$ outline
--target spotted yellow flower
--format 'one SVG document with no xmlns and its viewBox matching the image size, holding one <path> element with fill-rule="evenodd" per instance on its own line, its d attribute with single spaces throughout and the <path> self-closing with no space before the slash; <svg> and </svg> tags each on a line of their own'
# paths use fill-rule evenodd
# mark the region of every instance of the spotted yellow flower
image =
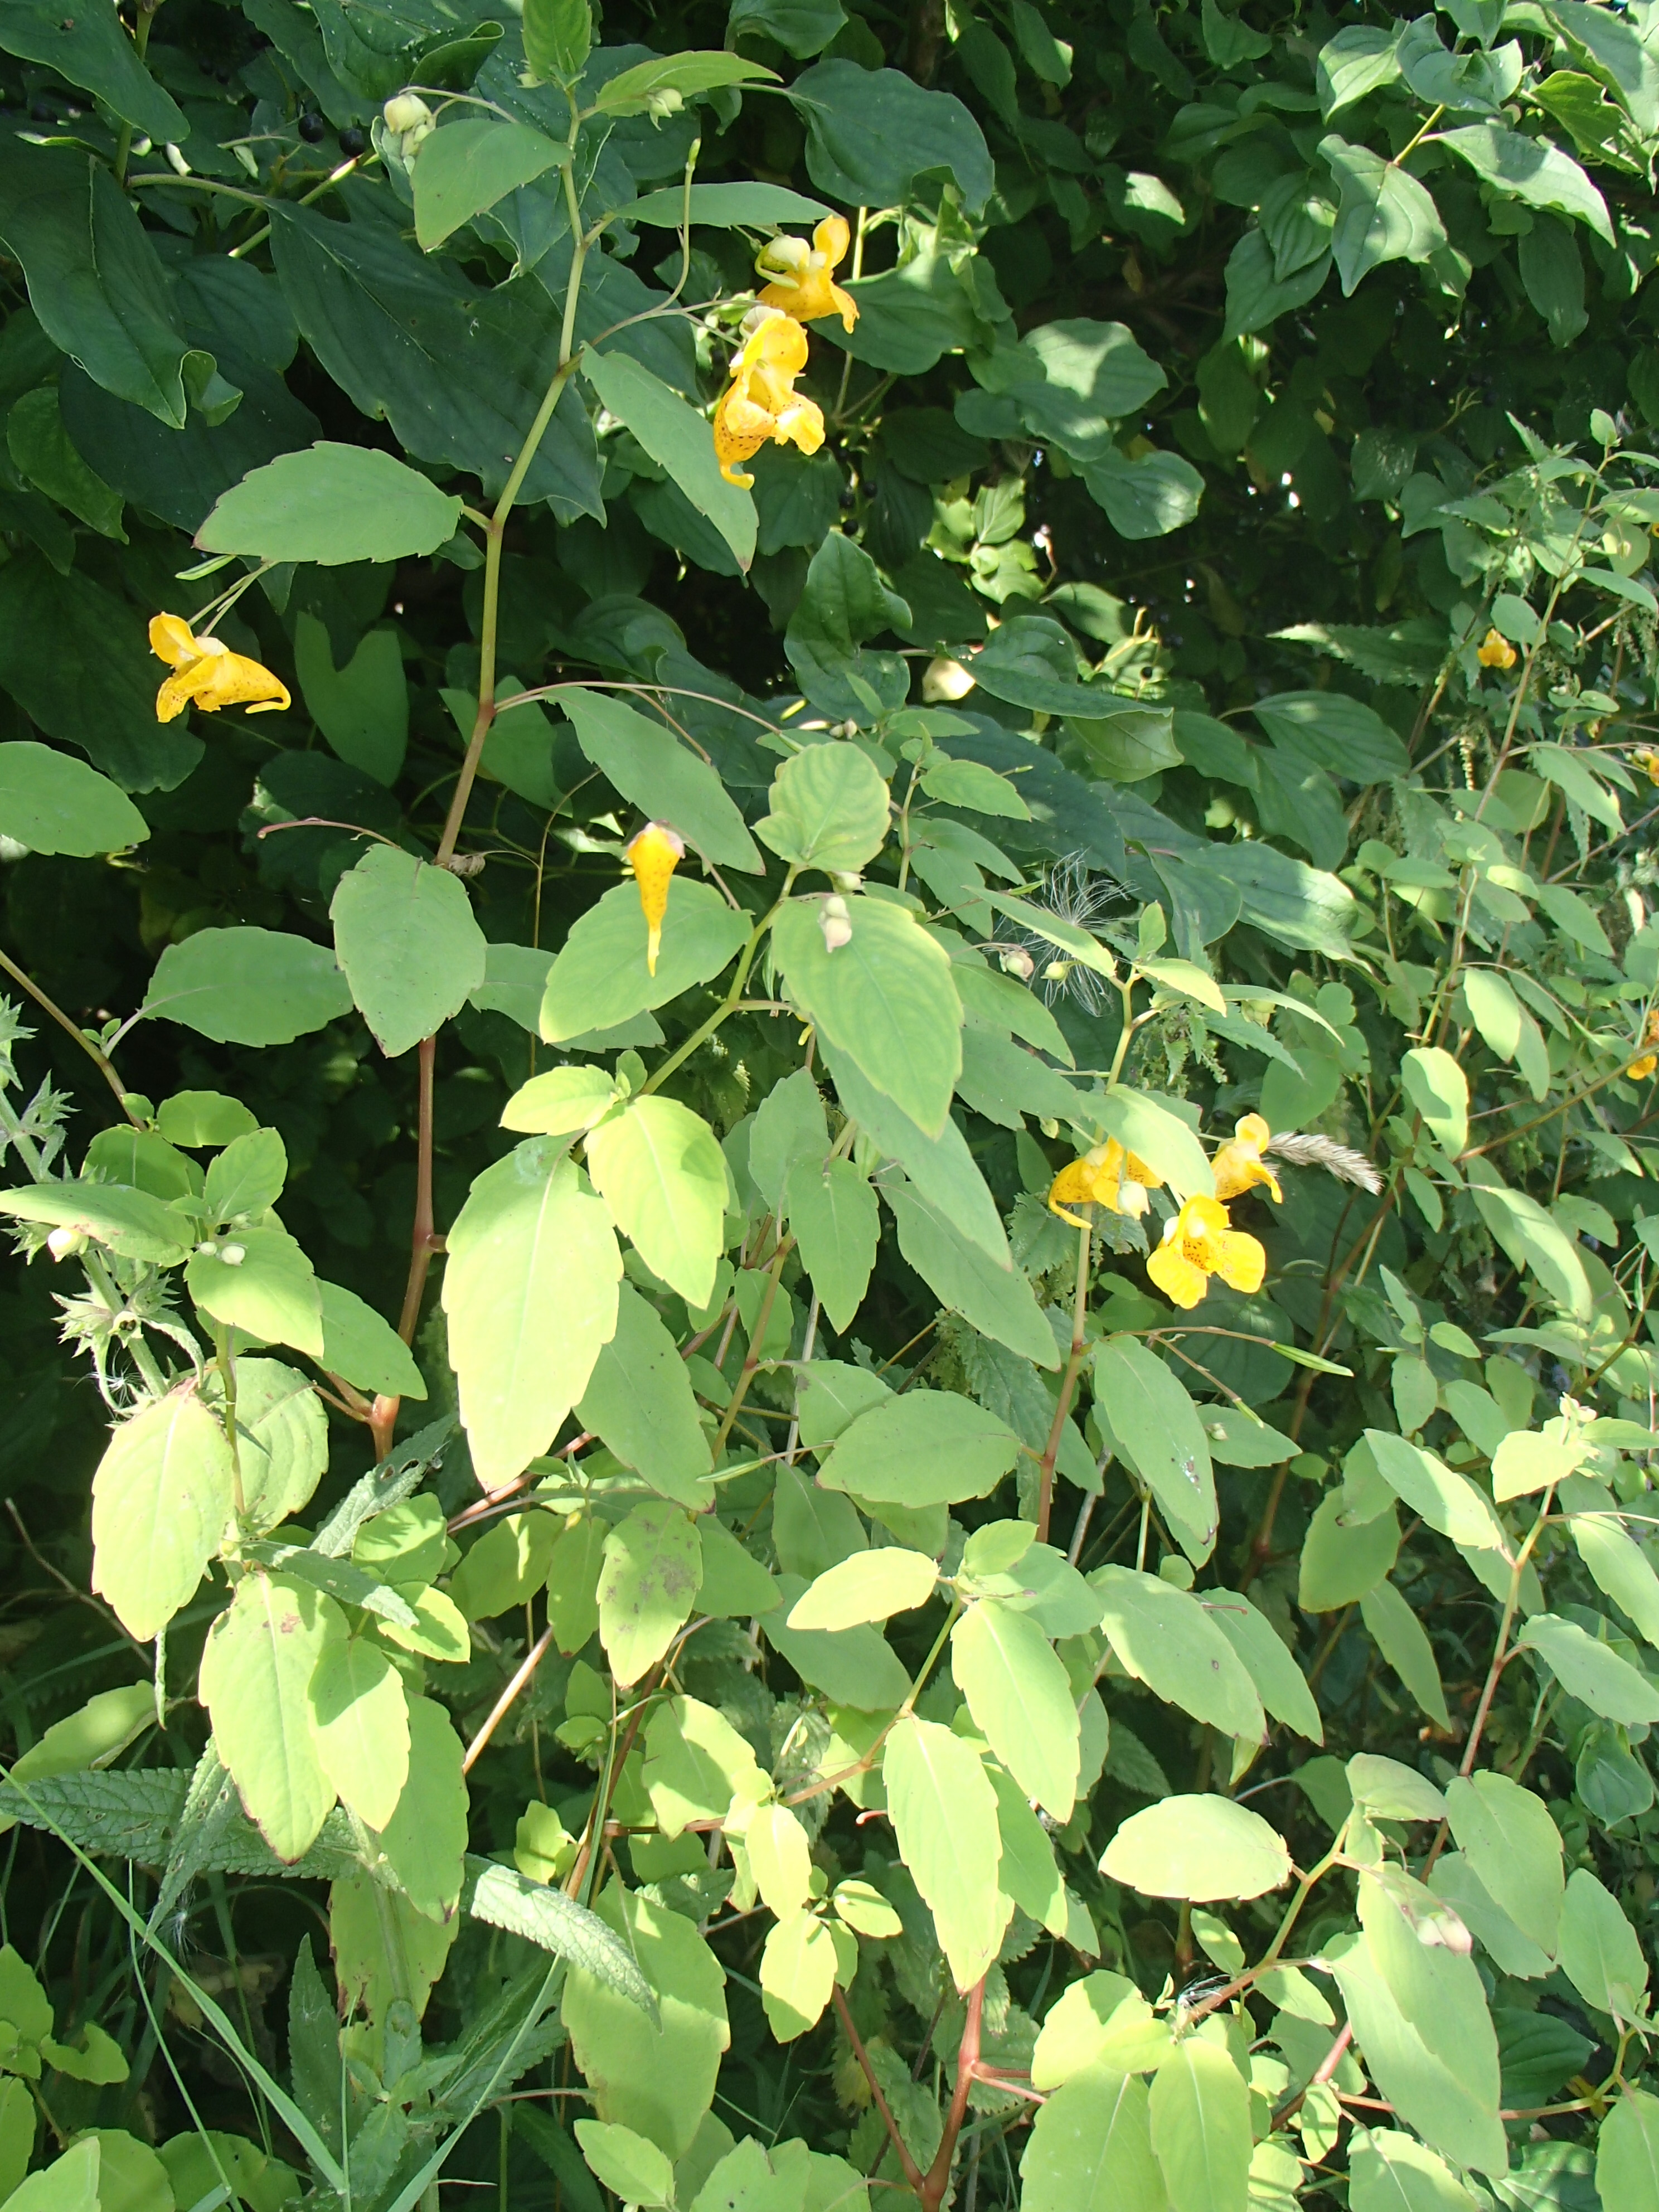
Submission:
<svg viewBox="0 0 1659 2212">
<path fill-rule="evenodd" d="M 757 270 L 773 280 L 757 295 L 762 304 L 776 307 L 801 323 L 839 314 L 847 332 L 852 331 L 860 309 L 850 295 L 832 281 L 831 272 L 847 255 L 849 241 L 848 224 L 840 215 L 831 215 L 817 225 L 811 246 L 800 237 L 783 236 L 769 241 L 757 258 Z"/>
<path fill-rule="evenodd" d="M 1513 645 L 1494 628 L 1490 628 L 1477 652 L 1477 659 L 1483 667 L 1508 671 L 1515 665 L 1518 656 Z"/>
<path fill-rule="evenodd" d="M 793 392 L 793 379 L 805 368 L 808 351 L 807 334 L 797 321 L 769 307 L 762 307 L 745 318 L 745 342 L 732 367 L 732 381 L 718 405 L 714 420 L 714 448 L 725 480 L 744 488 L 754 479 L 734 465 L 750 458 L 769 438 L 777 444 L 793 443 L 804 454 L 814 453 L 823 444 L 825 423 L 817 404 Z"/>
<path fill-rule="evenodd" d="M 1177 1306 L 1190 1310 L 1206 1297 L 1210 1276 L 1218 1275 L 1230 1286 L 1247 1295 L 1260 1288 L 1266 1273 L 1266 1250 L 1255 1238 L 1231 1229 L 1226 1208 L 1219 1200 L 1199 1194 L 1186 1200 L 1175 1218 L 1165 1224 L 1162 1242 L 1146 1262 L 1150 1278 Z"/>
<path fill-rule="evenodd" d="M 1162 1178 L 1113 1137 L 1064 1168 L 1052 1183 L 1048 1198 L 1048 1208 L 1061 1218 L 1082 1229 L 1090 1225 L 1081 1218 L 1066 1210 L 1067 1204 L 1093 1203 L 1125 1216 L 1139 1218 L 1146 1211 L 1148 1189 L 1160 1186 Z"/>
<path fill-rule="evenodd" d="M 151 619 L 148 634 L 152 652 L 175 672 L 161 682 L 156 698 L 156 719 L 162 723 L 174 719 L 191 703 L 209 713 L 233 705 L 246 705 L 251 713 L 287 709 L 291 694 L 279 678 L 257 661 L 234 652 L 216 636 L 196 637 L 184 619 L 161 612 Z"/>
<path fill-rule="evenodd" d="M 1263 1162 L 1262 1152 L 1272 1137 L 1268 1124 L 1261 1115 L 1250 1114 L 1236 1122 L 1235 1137 L 1219 1147 L 1213 1162 L 1216 1199 L 1224 1202 L 1242 1195 L 1255 1185 L 1266 1185 L 1276 1203 L 1282 1201 L 1282 1191 L 1274 1172 Z"/>
<path fill-rule="evenodd" d="M 641 904 L 647 926 L 647 965 L 649 975 L 655 975 L 661 937 L 661 927 L 665 914 L 671 878 L 685 850 L 684 840 L 669 824 L 654 821 L 647 823 L 625 848 L 625 856 L 638 884 Z"/>
<path fill-rule="evenodd" d="M 1646 1080 L 1659 1066 L 1659 1054 L 1648 1049 L 1629 1063 L 1626 1071 L 1628 1076 L 1637 1080 Z M 1644 1025 L 1643 1042 L 1644 1047 L 1650 1047 L 1659 1041 L 1659 1006 L 1650 1011 Z"/>
</svg>

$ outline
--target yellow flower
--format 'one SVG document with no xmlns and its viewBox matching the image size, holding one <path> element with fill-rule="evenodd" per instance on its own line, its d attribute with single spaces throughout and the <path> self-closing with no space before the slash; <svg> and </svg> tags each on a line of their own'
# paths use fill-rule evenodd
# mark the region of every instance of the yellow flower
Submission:
<svg viewBox="0 0 1659 2212">
<path fill-rule="evenodd" d="M 1659 1066 L 1659 1054 L 1645 1050 L 1641 1055 L 1631 1062 L 1626 1070 L 1627 1076 L 1638 1080 L 1644 1080 L 1654 1073 L 1656 1067 Z M 1650 1046 L 1659 1041 L 1659 1006 L 1650 1010 L 1646 1018 L 1642 1042 L 1644 1046 Z"/>
<path fill-rule="evenodd" d="M 625 856 L 637 882 L 641 908 L 647 924 L 647 971 L 654 976 L 661 939 L 661 926 L 665 914 L 671 878 L 685 850 L 684 840 L 666 823 L 648 822 L 625 848 Z"/>
<path fill-rule="evenodd" d="M 1651 783 L 1659 786 L 1659 752 L 1649 746 L 1636 749 L 1632 757 L 1633 764 L 1645 773 Z"/>
<path fill-rule="evenodd" d="M 759 294 L 760 303 L 776 307 L 801 323 L 839 314 L 847 332 L 852 331 L 859 313 L 857 303 L 832 280 L 830 272 L 845 258 L 849 244 L 848 224 L 840 215 L 830 215 L 817 226 L 811 247 L 802 238 L 784 235 L 768 243 L 756 259 L 757 271 L 773 279 Z"/>
<path fill-rule="evenodd" d="M 1252 1113 L 1237 1121 L 1234 1139 L 1221 1146 L 1212 1163 L 1217 1200 L 1227 1201 L 1242 1195 L 1256 1184 L 1268 1187 L 1275 1202 L 1282 1201 L 1282 1191 L 1275 1174 L 1264 1163 L 1261 1155 L 1272 1135 L 1264 1117 Z"/>
<path fill-rule="evenodd" d="M 288 708 L 291 695 L 283 682 L 258 661 L 232 652 L 222 641 L 210 635 L 195 636 L 184 619 L 162 612 L 151 619 L 148 634 L 152 652 L 176 672 L 163 681 L 156 696 L 157 721 L 168 722 L 191 703 L 210 713 L 233 705 L 247 705 L 251 713 Z"/>
<path fill-rule="evenodd" d="M 1052 1183 L 1047 1200 L 1051 1212 L 1080 1229 L 1091 1225 L 1066 1209 L 1066 1204 L 1093 1203 L 1133 1218 L 1146 1212 L 1148 1188 L 1160 1186 L 1162 1179 L 1135 1156 L 1127 1152 L 1119 1140 L 1113 1137 L 1064 1168 Z"/>
<path fill-rule="evenodd" d="M 1518 656 L 1513 645 L 1494 628 L 1490 628 L 1477 652 L 1477 660 L 1485 667 L 1508 671 L 1515 665 Z"/>
<path fill-rule="evenodd" d="M 1147 1261 L 1148 1273 L 1153 1282 L 1178 1306 L 1190 1310 L 1206 1296 L 1209 1276 L 1218 1273 L 1228 1285 L 1247 1295 L 1259 1290 L 1265 1275 L 1266 1253 L 1255 1237 L 1231 1230 L 1225 1207 L 1217 1200 L 1200 1195 L 1187 1200 L 1176 1217 L 1165 1224 L 1162 1243 Z"/>
<path fill-rule="evenodd" d="M 798 322 L 769 307 L 757 309 L 745 320 L 746 343 L 732 366 L 732 382 L 716 409 L 714 422 L 714 448 L 725 479 L 742 488 L 754 481 L 733 465 L 751 457 L 769 438 L 779 444 L 792 442 L 805 454 L 814 453 L 823 442 L 823 416 L 815 403 L 793 392 L 793 379 L 805 368 L 808 349 L 806 333 Z"/>
</svg>

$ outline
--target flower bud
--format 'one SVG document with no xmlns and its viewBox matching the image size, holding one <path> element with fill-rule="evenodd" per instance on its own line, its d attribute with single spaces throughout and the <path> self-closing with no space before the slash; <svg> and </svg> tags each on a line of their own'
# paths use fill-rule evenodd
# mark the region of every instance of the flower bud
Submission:
<svg viewBox="0 0 1659 2212">
<path fill-rule="evenodd" d="M 432 114 L 425 101 L 416 94 L 405 91 L 386 100 L 383 108 L 383 118 L 388 131 L 402 135 L 416 131 L 424 125 L 429 128 L 433 123 Z"/>
<path fill-rule="evenodd" d="M 75 1256 L 86 1249 L 88 1240 L 85 1231 L 78 1228 L 65 1225 L 52 1229 L 46 1239 L 47 1248 L 55 1261 Z"/>
<path fill-rule="evenodd" d="M 647 111 L 653 123 L 659 125 L 664 120 L 681 112 L 684 104 L 683 95 L 676 88 L 665 87 L 647 95 Z"/>
<path fill-rule="evenodd" d="M 845 900 L 839 896 L 831 896 L 824 900 L 821 912 L 820 923 L 827 950 L 830 953 L 849 943 L 853 932 L 851 921 Z"/>
<path fill-rule="evenodd" d="M 924 701 L 929 703 L 949 703 L 960 700 L 974 689 L 976 679 L 961 663 L 947 656 L 939 656 L 930 662 L 924 674 L 922 690 Z"/>
<path fill-rule="evenodd" d="M 246 1258 L 246 1249 L 243 1245 L 234 1243 L 227 1243 L 220 1249 L 219 1256 L 226 1266 L 240 1267 Z"/>
<path fill-rule="evenodd" d="M 1030 951 L 1019 945 L 1011 945 L 1002 950 L 998 957 L 1002 971 L 1030 983 L 1035 973 L 1036 963 Z"/>
</svg>

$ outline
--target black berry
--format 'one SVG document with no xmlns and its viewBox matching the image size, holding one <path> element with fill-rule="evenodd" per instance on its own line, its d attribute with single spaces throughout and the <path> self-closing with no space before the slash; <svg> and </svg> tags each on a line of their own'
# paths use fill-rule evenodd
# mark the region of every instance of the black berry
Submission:
<svg viewBox="0 0 1659 2212">
<path fill-rule="evenodd" d="M 349 157 L 359 157 L 368 150 L 369 142 L 367 132 L 361 127 L 353 125 L 343 128 L 337 136 L 342 151 Z"/>
<path fill-rule="evenodd" d="M 306 112 L 300 117 L 297 126 L 300 137 L 307 143 L 313 144 L 320 142 L 326 133 L 326 125 L 322 116 L 314 112 Z"/>
</svg>

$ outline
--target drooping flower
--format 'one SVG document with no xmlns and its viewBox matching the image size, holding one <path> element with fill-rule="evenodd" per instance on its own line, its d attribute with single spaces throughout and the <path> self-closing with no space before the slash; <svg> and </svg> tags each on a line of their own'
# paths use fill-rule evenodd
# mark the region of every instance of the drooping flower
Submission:
<svg viewBox="0 0 1659 2212">
<path fill-rule="evenodd" d="M 1146 1262 L 1150 1278 L 1176 1305 L 1188 1310 L 1198 1304 L 1206 1294 L 1210 1276 L 1218 1275 L 1230 1286 L 1249 1296 L 1261 1287 L 1266 1271 L 1265 1249 L 1255 1237 L 1231 1229 L 1226 1208 L 1219 1200 L 1199 1194 L 1186 1200 L 1177 1215 L 1165 1224 L 1162 1242 Z"/>
<path fill-rule="evenodd" d="M 744 489 L 754 481 L 735 465 L 750 458 L 769 438 L 777 444 L 792 443 L 809 456 L 819 449 L 825 435 L 823 413 L 814 402 L 793 392 L 793 379 L 805 368 L 808 353 L 807 334 L 798 322 L 771 307 L 761 307 L 744 318 L 745 343 L 732 365 L 732 381 L 717 407 L 714 422 L 714 448 L 725 480 Z"/>
<path fill-rule="evenodd" d="M 847 332 L 852 331 L 859 313 L 857 302 L 832 280 L 832 271 L 848 254 L 850 233 L 845 218 L 833 214 L 817 225 L 811 246 L 804 238 L 786 235 L 768 242 L 756 259 L 757 270 L 772 279 L 757 295 L 762 304 L 776 307 L 801 323 L 839 314 Z"/>
<path fill-rule="evenodd" d="M 291 694 L 279 678 L 257 661 L 235 653 L 211 635 L 197 637 L 185 621 L 167 612 L 153 617 L 148 629 L 151 651 L 175 672 L 162 681 L 156 697 L 157 721 L 169 722 L 192 703 L 209 713 L 233 705 L 246 705 L 251 713 L 287 709 Z"/>
<path fill-rule="evenodd" d="M 1652 784 L 1659 785 L 1659 751 L 1650 747 L 1638 747 L 1632 754 L 1632 763 L 1645 774 Z"/>
<path fill-rule="evenodd" d="M 1478 649 L 1476 657 L 1480 665 L 1486 667 L 1507 671 L 1515 665 L 1518 656 L 1514 647 L 1496 628 L 1489 628 L 1486 637 Z"/>
<path fill-rule="evenodd" d="M 1095 1203 L 1120 1214 L 1138 1219 L 1146 1211 L 1149 1188 L 1161 1186 L 1162 1178 L 1113 1137 L 1061 1170 L 1051 1185 L 1048 1198 L 1048 1208 L 1061 1218 L 1082 1229 L 1090 1224 L 1066 1210 L 1067 1204 Z"/>
<path fill-rule="evenodd" d="M 671 878 L 685 850 L 684 842 L 669 824 L 653 821 L 646 824 L 625 848 L 625 857 L 635 878 L 642 910 L 647 925 L 647 963 L 648 974 L 655 975 Z"/>
<path fill-rule="evenodd" d="M 1269 1188 L 1275 1202 L 1281 1202 L 1283 1193 L 1275 1174 L 1264 1162 L 1261 1155 L 1272 1135 L 1267 1121 L 1258 1114 L 1246 1115 L 1236 1123 L 1234 1138 L 1220 1146 L 1212 1163 L 1217 1200 L 1225 1202 L 1240 1196 L 1253 1187 L 1262 1184 Z"/>
<path fill-rule="evenodd" d="M 1659 1007 L 1655 1007 L 1647 1015 L 1642 1042 L 1644 1048 L 1639 1056 L 1631 1061 L 1626 1069 L 1627 1076 L 1637 1080 L 1644 1080 L 1655 1073 L 1656 1067 L 1659 1067 L 1659 1055 L 1651 1048 L 1659 1040 Z"/>
</svg>

